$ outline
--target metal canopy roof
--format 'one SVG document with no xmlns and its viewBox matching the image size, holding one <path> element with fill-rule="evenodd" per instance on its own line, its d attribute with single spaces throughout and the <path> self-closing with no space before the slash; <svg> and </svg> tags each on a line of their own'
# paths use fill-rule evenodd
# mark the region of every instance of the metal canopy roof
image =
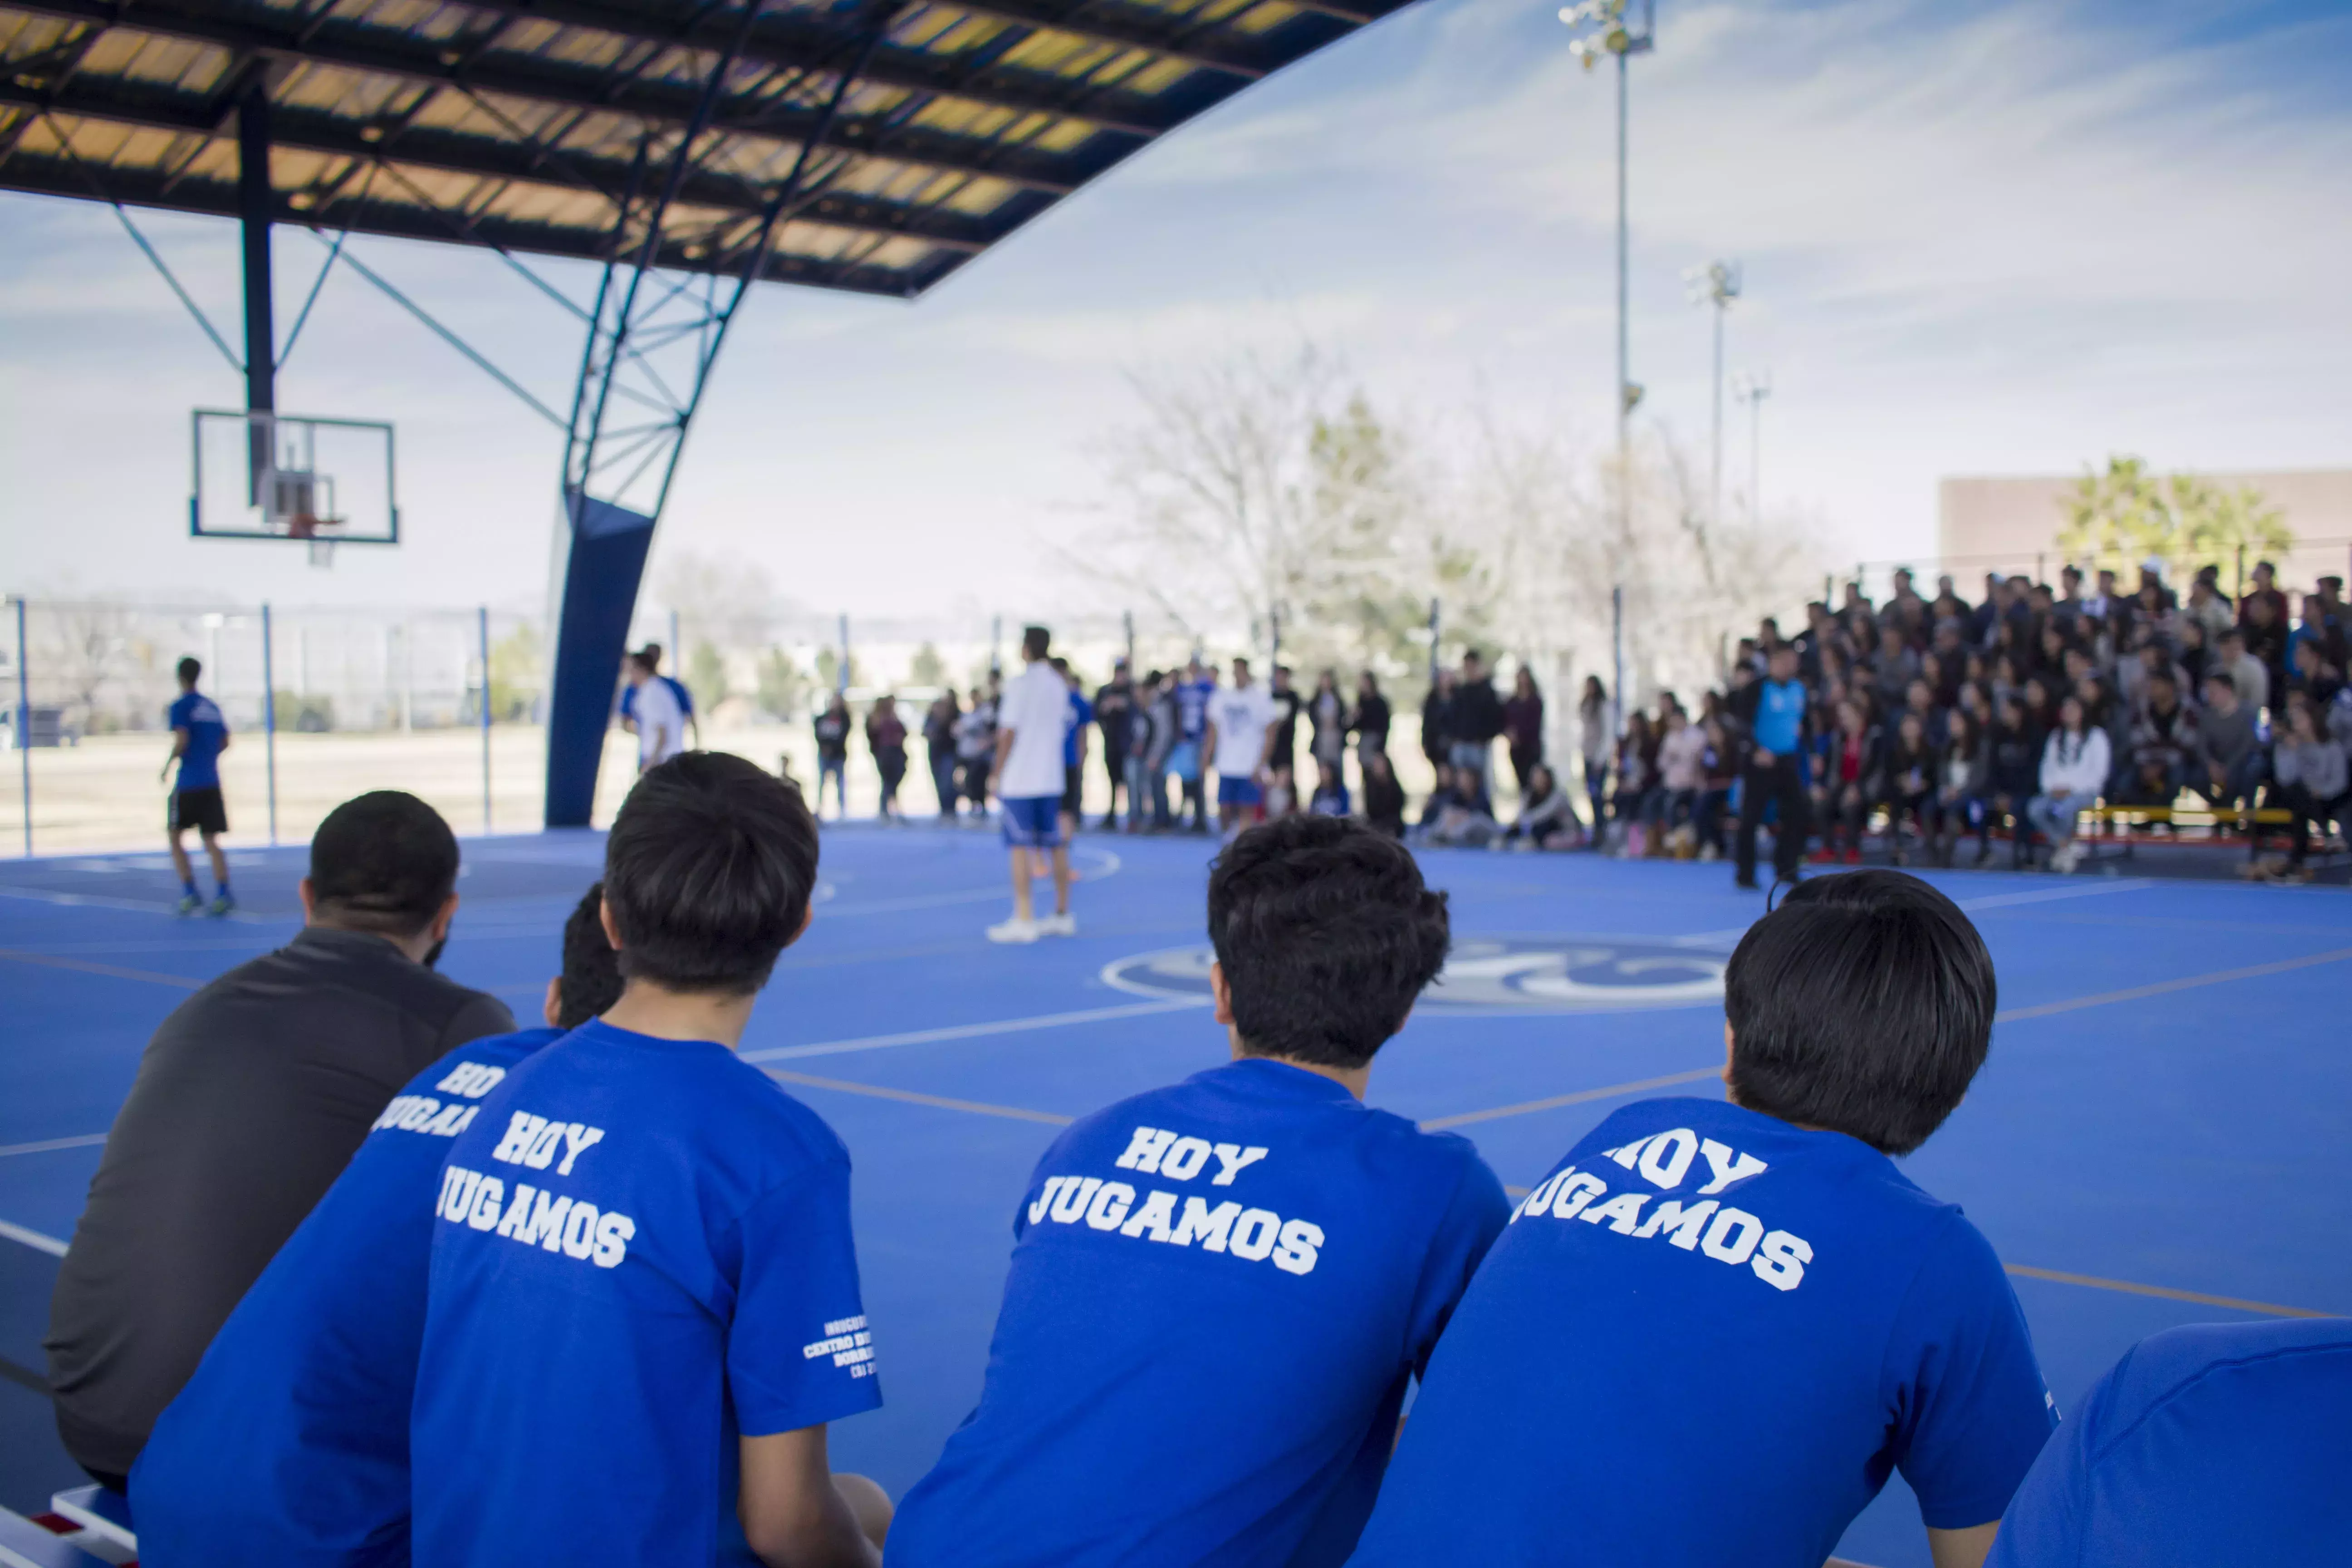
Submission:
<svg viewBox="0 0 2352 1568">
<path fill-rule="evenodd" d="M 1397 0 L 0 0 L 0 188 L 230 216 L 238 213 L 236 102 L 258 84 L 269 97 L 270 177 L 278 222 L 607 261 L 633 252 L 657 267 L 735 275 L 752 258 L 770 204 L 783 201 L 759 277 L 910 298 L 1156 137 L 1269 73 L 1402 5 Z M 666 205 L 632 200 L 646 168 L 678 180 Z M 652 213 L 660 238 L 649 253 L 624 214 Z"/>
</svg>

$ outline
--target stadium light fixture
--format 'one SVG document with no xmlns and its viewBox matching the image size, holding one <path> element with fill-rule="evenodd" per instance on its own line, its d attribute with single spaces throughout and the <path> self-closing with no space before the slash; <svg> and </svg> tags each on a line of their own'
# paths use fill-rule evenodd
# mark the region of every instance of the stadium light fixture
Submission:
<svg viewBox="0 0 2352 1568">
<path fill-rule="evenodd" d="M 1737 260 L 1717 259 L 1685 271 L 1685 281 L 1694 304 L 1713 307 L 1712 459 L 1712 521 L 1719 527 L 1723 517 L 1723 471 L 1724 318 L 1729 307 L 1741 296 L 1742 268 Z"/>
<path fill-rule="evenodd" d="M 1769 370 L 1741 372 L 1733 378 L 1732 396 L 1749 405 L 1751 431 L 1749 510 L 1751 522 L 1760 522 L 1760 411 L 1762 403 L 1770 394 L 1772 389 Z"/>
<path fill-rule="evenodd" d="M 1654 48 L 1654 0 L 1638 0 L 1638 22 L 1635 0 L 1581 0 L 1559 11 L 1559 19 L 1576 33 L 1570 51 L 1588 71 L 1604 56 L 1613 57 L 1616 66 L 1616 406 L 1618 464 L 1618 505 L 1621 539 L 1631 538 L 1632 478 L 1629 422 L 1645 390 L 1631 379 L 1628 294 L 1628 61 L 1633 54 L 1649 52 Z M 1612 637 L 1617 647 L 1614 696 L 1622 705 L 1625 700 L 1622 630 L 1622 584 L 1612 594 Z"/>
</svg>

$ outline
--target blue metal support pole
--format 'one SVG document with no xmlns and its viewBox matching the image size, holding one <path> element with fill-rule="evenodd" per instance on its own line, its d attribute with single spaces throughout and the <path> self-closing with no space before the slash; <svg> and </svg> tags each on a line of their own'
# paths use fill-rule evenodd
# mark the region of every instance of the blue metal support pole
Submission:
<svg viewBox="0 0 2352 1568">
<path fill-rule="evenodd" d="M 488 611 L 486 605 L 478 608 L 478 647 L 481 668 L 480 719 L 483 832 L 488 836 L 492 828 L 491 741 L 491 668 Z"/>
<path fill-rule="evenodd" d="M 850 682 L 850 669 L 851 649 L 848 617 L 845 612 L 838 616 L 838 658 L 836 672 L 836 693 L 846 694 Z"/>
<path fill-rule="evenodd" d="M 278 842 L 278 816 L 276 744 L 277 725 L 272 616 L 269 605 L 265 602 L 261 607 L 262 658 L 264 680 L 263 707 L 268 797 L 268 842 L 274 847 Z"/>
<path fill-rule="evenodd" d="M 271 244 L 270 107 L 266 81 L 257 81 L 238 101 L 236 115 L 238 158 L 238 205 L 241 226 L 246 340 L 244 359 L 248 412 L 274 413 L 276 358 Z M 250 499 L 267 504 L 259 490 L 264 477 L 275 461 L 275 430 L 264 421 L 248 428 Z"/>
<path fill-rule="evenodd" d="M 28 859 L 34 854 L 32 777 L 30 764 L 30 738 L 31 718 L 27 654 L 26 602 L 21 595 L 15 599 L 16 644 L 18 697 L 14 736 L 20 755 L 20 773 L 23 817 L 23 854 Z"/>
<path fill-rule="evenodd" d="M 1441 601 L 1433 596 L 1431 602 L 1428 627 L 1430 647 L 1428 665 L 1429 679 L 1433 689 L 1436 683 L 1440 662 L 1439 644 L 1441 633 Z"/>
</svg>

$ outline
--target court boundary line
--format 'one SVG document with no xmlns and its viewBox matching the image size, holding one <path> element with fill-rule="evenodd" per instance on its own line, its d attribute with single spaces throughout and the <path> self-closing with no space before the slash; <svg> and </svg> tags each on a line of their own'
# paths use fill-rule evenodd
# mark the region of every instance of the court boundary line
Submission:
<svg viewBox="0 0 2352 1568">
<path fill-rule="evenodd" d="M 1711 1078 L 1720 1079 L 1724 1068 L 1715 1066 L 1504 1106 L 1429 1119 L 1417 1123 L 1423 1131 L 1443 1131 L 1475 1123 L 1634 1093 L 1647 1089 L 1675 1086 Z"/>
<path fill-rule="evenodd" d="M 1170 998 L 989 1022 L 953 1026 L 740 1053 L 740 1059 L 757 1065 L 770 1062 L 978 1037 L 1206 1007 L 1207 997 L 1175 999 Z"/>
<path fill-rule="evenodd" d="M 2277 1304 L 2015 1264 L 2003 1264 L 2009 1275 L 2045 1281 L 2181 1301 L 2281 1317 L 2315 1319 L 2333 1317 L 2340 1314 Z"/>
<path fill-rule="evenodd" d="M 110 1133 L 100 1132 L 0 1146 L 0 1158 L 37 1153 L 101 1144 L 107 1141 Z"/>
<path fill-rule="evenodd" d="M 783 1082 L 927 1107 L 1057 1126 L 1069 1126 L 1076 1119 L 1057 1113 L 933 1095 L 923 1092 L 808 1075 L 780 1068 L 764 1068 L 769 1077 Z"/>
<path fill-rule="evenodd" d="M 211 983 L 207 980 L 51 955 L 35 953 L 15 949 L 0 949 L 0 959 L 26 964 L 96 974 L 106 977 L 163 984 L 188 990 L 199 989 Z"/>
<path fill-rule="evenodd" d="M 2009 1010 L 1998 1015 L 1994 1022 L 2011 1022 L 2053 1016 L 2088 1007 L 2142 999 L 2209 985 L 2277 974 L 2352 959 L 2352 946 L 2200 975 L 2183 976 L 2149 984 Z"/>
<path fill-rule="evenodd" d="M 0 1238 L 16 1242 L 32 1249 L 61 1259 L 67 1256 L 69 1247 L 64 1240 L 0 1219 Z"/>
</svg>

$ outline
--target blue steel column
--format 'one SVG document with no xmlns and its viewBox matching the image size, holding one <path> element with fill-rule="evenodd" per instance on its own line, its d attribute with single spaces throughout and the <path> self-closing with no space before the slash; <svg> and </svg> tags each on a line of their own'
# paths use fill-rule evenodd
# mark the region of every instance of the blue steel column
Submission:
<svg viewBox="0 0 2352 1568">
<path fill-rule="evenodd" d="M 278 843 L 277 730 L 271 608 L 265 601 L 260 611 L 264 682 L 263 706 L 267 777 L 268 840 L 273 847 Z"/>
<path fill-rule="evenodd" d="M 19 752 L 23 816 L 23 854 L 28 859 L 34 853 L 32 779 L 29 737 L 31 716 L 27 659 L 26 602 L 20 595 L 15 601 L 16 645 L 19 698 L 13 735 Z"/>
</svg>

